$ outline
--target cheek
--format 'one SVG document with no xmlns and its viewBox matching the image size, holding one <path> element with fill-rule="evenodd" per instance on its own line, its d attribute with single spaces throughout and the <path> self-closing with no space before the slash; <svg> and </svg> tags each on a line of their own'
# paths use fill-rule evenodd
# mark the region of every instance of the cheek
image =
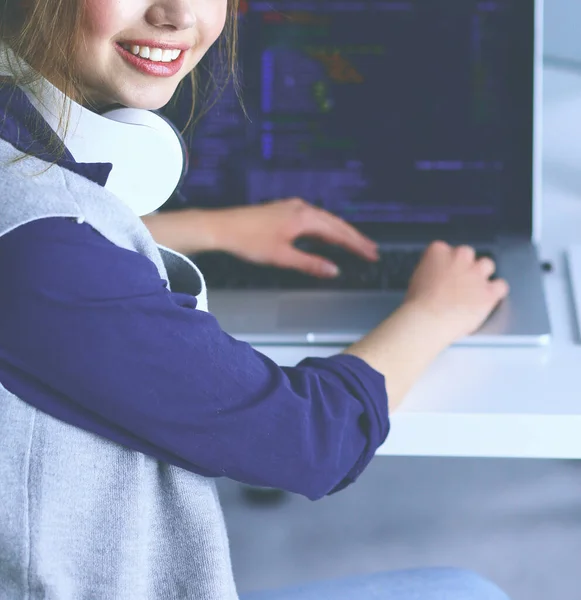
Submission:
<svg viewBox="0 0 581 600">
<path fill-rule="evenodd" d="M 227 14 L 227 0 L 202 0 L 203 7 L 198 4 L 197 12 L 200 23 L 203 27 L 205 40 L 208 46 L 214 43 L 221 33 L 224 27 Z"/>
<path fill-rule="evenodd" d="M 117 0 L 85 0 L 84 29 L 87 37 L 96 39 L 101 38 L 111 38 L 118 32 L 119 22 L 121 20 L 120 9 L 122 3 Z"/>
</svg>

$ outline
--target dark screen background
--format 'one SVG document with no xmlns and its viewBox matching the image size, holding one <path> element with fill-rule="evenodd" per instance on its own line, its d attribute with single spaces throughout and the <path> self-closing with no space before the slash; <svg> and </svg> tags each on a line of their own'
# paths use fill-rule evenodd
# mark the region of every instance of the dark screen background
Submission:
<svg viewBox="0 0 581 600">
<path fill-rule="evenodd" d="M 214 207 L 258 203 L 282 197 L 299 196 L 367 229 L 377 223 L 385 232 L 392 223 L 402 235 L 406 230 L 467 229 L 529 228 L 532 187 L 532 120 L 534 11 L 531 0 L 419 0 L 403 2 L 379 0 L 247 1 L 241 14 L 239 64 L 246 118 L 233 88 L 229 85 L 187 138 L 191 165 L 181 190 L 189 205 Z M 189 114 L 190 98 L 185 89 L 171 118 L 178 122 Z"/>
</svg>

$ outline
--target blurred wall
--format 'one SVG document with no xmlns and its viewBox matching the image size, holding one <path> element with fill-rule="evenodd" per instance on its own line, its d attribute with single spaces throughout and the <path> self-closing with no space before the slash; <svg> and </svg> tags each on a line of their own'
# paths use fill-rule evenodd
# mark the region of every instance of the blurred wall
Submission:
<svg viewBox="0 0 581 600">
<path fill-rule="evenodd" d="M 557 58 L 581 63 L 581 0 L 545 0 L 545 55 L 552 58 Z"/>
</svg>

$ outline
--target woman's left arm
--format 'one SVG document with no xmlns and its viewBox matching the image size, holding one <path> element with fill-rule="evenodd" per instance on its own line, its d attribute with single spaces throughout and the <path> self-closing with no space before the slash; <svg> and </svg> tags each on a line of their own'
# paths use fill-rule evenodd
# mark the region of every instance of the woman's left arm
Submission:
<svg viewBox="0 0 581 600">
<path fill-rule="evenodd" d="M 151 233 L 156 242 L 183 254 L 193 254 L 211 251 L 223 250 L 220 244 L 221 223 L 227 216 L 222 210 L 198 209 L 186 209 L 155 213 L 145 216 L 142 220 Z"/>
<path fill-rule="evenodd" d="M 293 198 L 256 205 L 218 209 L 189 209 L 155 214 L 143 218 L 144 222 L 157 242 L 185 254 L 192 254 L 210 251 L 220 251 L 227 252 L 247 261 L 301 271 L 319 277 L 332 277 L 337 275 L 337 267 L 327 259 L 296 248 L 294 242 L 301 237 L 317 238 L 327 243 L 340 246 L 366 260 L 374 261 L 378 259 L 377 244 L 363 235 L 354 227 L 338 217 L 297 198 Z"/>
</svg>

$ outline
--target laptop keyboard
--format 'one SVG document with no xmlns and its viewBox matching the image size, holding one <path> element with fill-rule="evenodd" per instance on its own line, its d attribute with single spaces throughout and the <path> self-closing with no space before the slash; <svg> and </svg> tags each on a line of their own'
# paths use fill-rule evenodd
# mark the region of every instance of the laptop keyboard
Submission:
<svg viewBox="0 0 581 600">
<path fill-rule="evenodd" d="M 422 254 L 422 250 L 389 250 L 382 252 L 379 262 L 370 263 L 336 246 L 325 245 L 317 246 L 312 245 L 309 251 L 330 259 L 339 266 L 341 272 L 338 277 L 331 279 L 321 279 L 290 270 L 251 264 L 224 253 L 208 253 L 197 256 L 194 261 L 204 274 L 209 289 L 256 289 L 263 290 L 272 289 L 295 290 L 336 290 L 403 291 L 407 289 L 412 274 Z M 491 252 L 482 250 L 477 255 L 493 257 Z"/>
</svg>

